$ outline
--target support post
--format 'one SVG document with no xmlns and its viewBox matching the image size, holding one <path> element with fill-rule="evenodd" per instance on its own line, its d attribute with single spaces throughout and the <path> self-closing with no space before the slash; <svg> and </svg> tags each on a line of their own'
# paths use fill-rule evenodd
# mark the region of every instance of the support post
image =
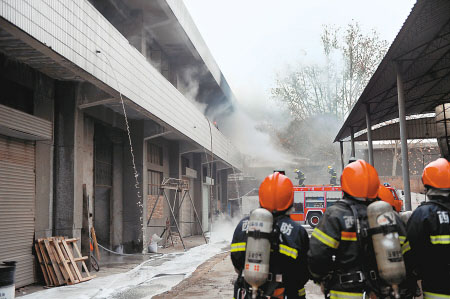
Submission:
<svg viewBox="0 0 450 299">
<path fill-rule="evenodd" d="M 405 198 L 405 208 L 407 211 L 411 211 L 411 198 L 410 187 L 409 166 L 408 153 L 407 136 L 406 123 L 405 102 L 403 82 L 401 74 L 400 68 L 397 64 L 397 81 L 398 103 L 399 114 L 400 136 L 401 143 L 402 165 L 402 171 L 404 187 Z"/>
<path fill-rule="evenodd" d="M 340 141 L 340 146 L 341 162 L 341 168 L 343 172 L 345 166 L 344 163 L 344 158 L 343 145 L 343 141 Z"/>
<path fill-rule="evenodd" d="M 369 164 L 371 164 L 373 167 L 374 165 L 373 149 L 372 132 L 371 126 L 370 111 L 370 104 L 366 104 L 366 120 L 367 132 L 368 146 Z"/>
<path fill-rule="evenodd" d="M 351 131 L 351 157 L 352 157 L 356 158 L 355 147 L 354 132 L 354 128 L 352 127 L 350 127 Z"/>
</svg>

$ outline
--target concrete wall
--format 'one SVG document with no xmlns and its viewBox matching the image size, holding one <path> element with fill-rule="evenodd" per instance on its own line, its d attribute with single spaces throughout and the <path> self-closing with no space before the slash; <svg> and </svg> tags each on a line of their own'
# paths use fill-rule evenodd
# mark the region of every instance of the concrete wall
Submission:
<svg viewBox="0 0 450 299">
<path fill-rule="evenodd" d="M 35 211 L 36 215 L 35 220 L 35 237 L 39 238 L 51 236 L 52 230 L 53 189 L 53 139 L 45 141 L 37 141 L 36 144 L 36 200 Z M 46 76 L 36 72 L 34 86 L 35 84 L 34 95 L 34 115 L 52 122 L 54 121 L 54 81 Z"/>
<path fill-rule="evenodd" d="M 117 96 L 117 91 L 141 107 L 143 112 L 154 119 L 159 119 L 168 126 L 187 136 L 200 145 L 206 148 L 210 147 L 211 131 L 214 142 L 213 152 L 219 157 L 241 169 L 242 162 L 238 151 L 220 131 L 209 123 L 200 110 L 184 96 L 162 75 L 153 67 L 139 51 L 134 48 L 124 36 L 98 11 L 87 0 L 79 1 L 69 1 L 57 0 L 50 2 L 17 0 L 15 1 L 0 2 L 0 15 L 12 24 L 33 37 L 45 47 L 38 48 L 47 56 L 60 59 L 64 58 L 64 66 L 76 72 L 81 78 L 94 84 L 112 95 Z M 30 11 L 34 11 L 32 17 L 28 17 Z M 26 34 L 20 37 L 26 39 Z M 102 53 L 96 54 L 96 49 Z M 41 71 L 45 71 L 44 65 Z"/>
<path fill-rule="evenodd" d="M 122 141 L 117 141 L 113 143 L 113 170 L 112 201 L 112 211 L 111 215 L 112 219 L 111 234 L 111 245 L 114 250 L 122 245 L 123 233 L 123 174 L 124 170 L 123 166 L 124 146 Z"/>
</svg>

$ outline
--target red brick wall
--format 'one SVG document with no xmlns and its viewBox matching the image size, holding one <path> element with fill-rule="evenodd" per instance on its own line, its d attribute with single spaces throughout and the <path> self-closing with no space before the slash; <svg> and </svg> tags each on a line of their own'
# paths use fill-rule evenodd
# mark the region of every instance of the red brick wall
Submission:
<svg viewBox="0 0 450 299">
<path fill-rule="evenodd" d="M 388 183 L 395 188 L 403 190 L 404 189 L 403 184 L 403 178 L 400 176 L 380 176 L 380 181 L 383 185 L 383 183 Z M 410 176 L 410 184 L 411 192 L 419 193 L 424 191 L 424 187 L 422 183 L 421 178 L 420 176 Z"/>
<path fill-rule="evenodd" d="M 160 196 L 159 200 L 153 214 L 152 219 L 163 219 L 164 217 L 164 197 L 162 196 Z M 150 217 L 151 212 L 155 203 L 157 196 L 158 195 L 148 195 L 147 202 L 147 217 Z"/>
</svg>

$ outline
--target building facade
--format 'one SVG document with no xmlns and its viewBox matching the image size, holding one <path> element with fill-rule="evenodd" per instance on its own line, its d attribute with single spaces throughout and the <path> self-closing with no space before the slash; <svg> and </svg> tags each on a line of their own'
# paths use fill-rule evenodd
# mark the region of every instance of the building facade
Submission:
<svg viewBox="0 0 450 299">
<path fill-rule="evenodd" d="M 0 261 L 17 260 L 16 288 L 36 281 L 35 264 L 32 248 L 35 239 L 52 236 L 80 237 L 83 251 L 89 250 L 88 232 L 90 225 L 94 226 L 100 244 L 114 250 L 121 248 L 126 252 L 144 251 L 152 233 L 161 233 L 170 214 L 166 200 L 158 200 L 151 222 L 147 224 L 149 215 L 158 197 L 163 178 L 186 179 L 189 183 L 189 191 L 206 231 L 213 213 L 225 209 L 222 203 L 227 201 L 227 174 L 241 169 L 241 157 L 236 148 L 211 122 L 226 116 L 232 109 L 233 94 L 181 1 L 161 0 L 155 1 L 133 0 L 28 1 L 8 0 L 0 2 L 0 183 Z M 185 201 L 176 217 L 180 221 L 182 235 L 187 236 L 200 233 L 199 226 L 194 223 L 194 214 L 189 202 Z M 214 115 L 215 119 L 209 119 L 204 115 Z"/>
</svg>

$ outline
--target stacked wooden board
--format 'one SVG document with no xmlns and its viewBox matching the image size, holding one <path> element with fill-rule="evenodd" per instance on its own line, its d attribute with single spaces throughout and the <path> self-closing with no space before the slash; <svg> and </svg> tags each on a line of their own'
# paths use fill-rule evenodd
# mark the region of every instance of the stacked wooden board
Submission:
<svg viewBox="0 0 450 299">
<path fill-rule="evenodd" d="M 35 245 L 36 252 L 43 274 L 46 285 L 50 287 L 59 286 L 66 284 L 71 285 L 90 280 L 96 276 L 90 274 L 84 260 L 88 260 L 88 256 L 82 256 L 77 244 L 78 238 L 72 238 L 66 239 L 63 237 L 52 237 L 46 238 L 38 239 Z M 83 276 L 81 268 L 85 271 Z"/>
</svg>

